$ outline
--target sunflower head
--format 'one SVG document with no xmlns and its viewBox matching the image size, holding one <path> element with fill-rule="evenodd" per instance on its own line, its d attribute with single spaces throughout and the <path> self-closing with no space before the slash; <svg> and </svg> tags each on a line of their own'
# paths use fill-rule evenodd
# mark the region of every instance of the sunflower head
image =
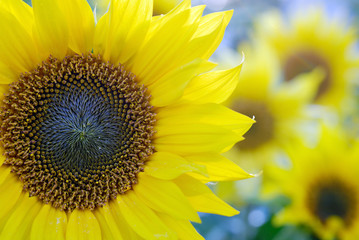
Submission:
<svg viewBox="0 0 359 240">
<path fill-rule="evenodd" d="M 349 83 L 353 77 L 351 71 L 359 66 L 357 58 L 350 56 L 356 40 L 355 32 L 352 28 L 348 28 L 346 23 L 340 18 L 330 16 L 319 7 L 306 10 L 300 10 L 292 11 L 290 17 L 282 16 L 280 13 L 273 11 L 266 14 L 258 21 L 255 27 L 255 35 L 257 40 L 262 41 L 272 48 L 275 57 L 279 58 L 282 73 L 284 81 L 290 81 L 300 74 L 309 72 L 316 68 L 321 68 L 324 73 L 324 77 L 318 87 L 312 102 L 338 108 L 345 107 L 344 103 L 348 100 L 348 93 L 350 93 Z"/>
<path fill-rule="evenodd" d="M 307 106 L 315 94 L 318 85 L 323 76 L 323 71 L 316 69 L 309 73 L 298 76 L 290 82 L 281 82 L 279 62 L 274 58 L 272 49 L 262 42 L 256 42 L 252 45 L 243 45 L 238 48 L 243 49 L 246 53 L 246 59 L 238 86 L 227 102 L 225 104 L 235 111 L 240 112 L 252 118 L 256 121 L 249 131 L 244 135 L 245 141 L 240 142 L 227 154 L 232 159 L 241 164 L 245 164 L 251 171 L 257 171 L 262 169 L 264 164 L 271 163 L 279 152 L 283 152 L 282 147 L 291 143 L 291 139 L 298 135 L 304 137 L 302 130 L 310 123 L 308 113 L 306 112 Z"/>
<path fill-rule="evenodd" d="M 322 239 L 330 239 L 334 238 L 345 239 L 354 239 L 358 237 L 359 215 L 359 188 L 356 178 L 359 172 L 359 166 L 356 161 L 358 157 L 357 143 L 349 143 L 343 134 L 339 129 L 332 129 L 324 128 L 318 144 L 315 148 L 309 148 L 300 143 L 289 151 L 293 165 L 288 171 L 274 167 L 266 169 L 274 179 L 274 184 L 282 190 L 282 194 L 290 198 L 291 202 L 275 219 L 276 223 L 281 224 L 300 224 L 310 226 L 317 235 Z"/>
<path fill-rule="evenodd" d="M 205 6 L 191 7 L 190 1 L 185 1 L 167 14 L 153 17 L 153 2 L 149 0 L 112 0 L 106 13 L 96 22 L 91 8 L 85 0 L 32 0 L 33 8 L 20 0 L 5 0 L 0 2 L 0 80 L 2 95 L 0 117 L 0 141 L 3 156 L 0 160 L 0 201 L 4 207 L 0 214 L 0 239 L 164 239 L 203 239 L 194 229 L 190 221 L 201 222 L 197 212 L 205 212 L 232 216 L 238 212 L 216 197 L 204 183 L 211 181 L 237 180 L 252 176 L 221 155 L 239 141 L 253 123 L 251 119 L 221 105 L 235 89 L 242 66 L 220 71 L 210 71 L 217 65 L 207 60 L 219 44 L 232 14 L 228 11 L 201 16 Z"/>
<path fill-rule="evenodd" d="M 146 160 L 154 153 L 154 147 L 151 143 L 154 132 L 155 113 L 149 102 L 150 98 L 143 86 L 139 86 L 131 73 L 127 73 L 122 66 L 115 67 L 90 54 L 86 56 L 75 55 L 66 57 L 61 61 L 50 58 L 32 72 L 23 74 L 16 82 L 10 84 L 9 91 L 4 98 L 1 116 L 1 134 L 6 158 L 4 164 L 13 166 L 12 170 L 18 174 L 30 196 L 37 196 L 43 201 L 63 210 L 84 209 L 94 209 L 130 189 L 137 183 L 137 174 L 142 171 Z"/>
</svg>

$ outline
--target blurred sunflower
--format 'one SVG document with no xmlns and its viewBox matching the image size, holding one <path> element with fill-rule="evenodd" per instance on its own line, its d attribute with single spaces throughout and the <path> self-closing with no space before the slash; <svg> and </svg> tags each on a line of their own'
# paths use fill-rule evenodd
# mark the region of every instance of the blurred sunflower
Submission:
<svg viewBox="0 0 359 240">
<path fill-rule="evenodd" d="M 221 105 L 235 88 L 241 65 L 230 70 L 209 72 L 215 65 L 207 60 L 218 45 L 231 16 L 231 11 L 212 14 L 202 17 L 203 6 L 191 8 L 191 1 L 184 1 L 167 15 L 152 18 L 152 0 L 112 0 L 107 13 L 95 24 L 91 8 L 85 0 L 32 0 L 33 8 L 18 0 L 5 0 L 0 2 L 0 75 L 3 97 L 0 116 L 0 136 L 3 153 L 0 170 L 1 207 L 0 220 L 0 239 L 164 239 L 201 239 L 189 221 L 200 222 L 197 212 L 206 212 L 229 216 L 239 213 L 216 197 L 204 183 L 210 181 L 247 178 L 251 176 L 219 154 L 231 148 L 251 126 L 252 120 Z"/>
<path fill-rule="evenodd" d="M 249 172 L 257 173 L 261 171 L 269 164 L 276 164 L 278 156 L 285 153 L 283 148 L 299 136 L 307 139 L 311 137 L 312 132 L 308 133 L 308 127 L 313 121 L 307 111 L 307 106 L 315 94 L 318 85 L 323 76 L 323 71 L 317 69 L 309 73 L 303 74 L 297 77 L 293 81 L 282 84 L 279 75 L 279 64 L 273 56 L 272 49 L 264 44 L 244 44 L 238 47 L 246 53 L 246 59 L 237 88 L 231 96 L 225 103 L 229 107 L 234 110 L 255 119 L 255 123 L 244 136 L 245 141 L 237 143 L 231 150 L 222 154 Z M 240 183 L 226 182 L 222 182 L 216 185 L 216 193 L 223 198 L 236 204 L 240 205 L 257 197 L 260 191 L 261 178 L 256 180 Z M 231 56 L 235 59 L 238 58 L 229 53 L 227 56 Z"/>
<path fill-rule="evenodd" d="M 323 8 L 318 8 L 305 11 L 303 9 L 293 13 L 288 19 L 277 12 L 270 12 L 262 17 L 258 22 L 255 29 L 255 38 L 259 41 L 263 41 L 272 47 L 275 55 L 279 57 L 281 67 L 283 70 L 283 77 L 285 81 L 290 81 L 299 74 L 309 72 L 318 66 L 324 70 L 325 75 L 318 88 L 313 100 L 316 103 L 339 108 L 345 106 L 348 94 L 350 80 L 352 79 L 351 70 L 358 66 L 358 60 L 351 55 L 356 40 L 356 33 L 353 28 L 350 28 L 338 18 L 330 17 L 324 12 Z"/>
<path fill-rule="evenodd" d="M 238 86 L 225 104 L 235 111 L 240 112 L 250 117 L 255 118 L 256 122 L 248 132 L 244 136 L 246 140 L 237 144 L 230 152 L 226 153 L 227 156 L 244 166 L 251 171 L 257 171 L 262 169 L 264 164 L 269 163 L 274 159 L 274 156 L 280 152 L 283 145 L 290 143 L 292 139 L 298 135 L 302 135 L 303 128 L 309 118 L 306 113 L 306 107 L 310 102 L 316 90 L 316 88 L 323 74 L 320 70 L 298 76 L 292 81 L 280 85 L 279 69 L 278 64 L 273 57 L 272 50 L 263 44 L 253 48 L 244 45 L 239 48 L 246 52 L 247 59 L 242 72 Z"/>
<path fill-rule="evenodd" d="M 153 0 L 153 15 L 158 15 L 167 13 L 172 9 L 178 4 L 182 1 L 178 0 Z M 107 11 L 110 0 L 90 0 L 90 1 L 96 8 L 96 12 L 98 16 L 101 16 Z"/>
<path fill-rule="evenodd" d="M 267 169 L 275 179 L 274 183 L 277 189 L 281 189 L 283 194 L 291 199 L 290 205 L 286 206 L 283 211 L 276 216 L 275 221 L 278 224 L 300 224 L 310 226 L 321 239 L 334 239 L 349 240 L 358 239 L 359 235 L 359 184 L 357 180 L 359 172 L 359 167 L 357 159 L 359 155 L 357 143 L 350 145 L 344 135 L 338 130 L 330 130 L 324 128 L 318 146 L 314 148 L 309 148 L 299 143 L 291 149 L 291 159 L 293 163 L 292 167 L 288 170 L 273 167 Z"/>
</svg>

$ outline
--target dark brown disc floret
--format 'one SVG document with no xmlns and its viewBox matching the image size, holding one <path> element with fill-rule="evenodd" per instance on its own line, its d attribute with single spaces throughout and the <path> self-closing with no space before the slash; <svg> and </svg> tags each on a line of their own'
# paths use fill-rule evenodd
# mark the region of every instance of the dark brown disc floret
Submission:
<svg viewBox="0 0 359 240">
<path fill-rule="evenodd" d="M 137 174 L 142 171 L 145 163 L 154 151 L 152 140 L 154 132 L 155 116 L 146 87 L 138 84 L 133 74 L 126 71 L 122 65 L 116 66 L 104 62 L 98 57 L 89 54 L 84 56 L 74 55 L 60 60 L 51 57 L 33 71 L 22 75 L 18 81 L 10 85 L 9 91 L 3 101 L 0 117 L 0 135 L 6 158 L 5 164 L 10 165 L 24 185 L 24 190 L 29 192 L 30 196 L 36 196 L 44 202 L 61 209 L 71 211 L 75 209 L 94 209 L 132 188 L 137 182 Z"/>
</svg>

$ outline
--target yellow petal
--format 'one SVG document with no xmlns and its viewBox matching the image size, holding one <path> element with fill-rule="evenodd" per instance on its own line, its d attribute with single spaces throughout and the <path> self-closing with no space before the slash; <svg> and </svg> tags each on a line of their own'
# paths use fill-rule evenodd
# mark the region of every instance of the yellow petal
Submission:
<svg viewBox="0 0 359 240">
<path fill-rule="evenodd" d="M 183 239 L 200 240 L 204 240 L 204 238 L 200 235 L 189 221 L 185 221 L 176 219 L 165 214 L 159 213 L 158 212 L 158 216 L 164 221 L 166 225 L 177 232 L 179 239 Z"/>
<path fill-rule="evenodd" d="M 192 8 L 189 6 L 190 7 L 185 6 L 186 4 L 185 2 L 184 7 L 181 3 L 179 6 L 182 5 L 182 7 L 178 8 L 180 9 L 176 8 L 168 14 L 159 16 L 156 16 L 152 18 L 149 34 L 147 36 L 146 40 L 151 39 L 156 33 L 163 25 L 167 24 L 169 20 L 175 16 L 175 15 L 182 14 L 182 12 L 190 12 L 190 14 L 186 24 L 189 25 L 194 24 L 194 23 L 199 21 L 200 20 L 200 16 L 202 15 L 205 8 L 205 6 L 203 5 L 196 6 Z"/>
<path fill-rule="evenodd" d="M 238 84 L 239 76 L 241 70 L 242 64 L 232 69 L 212 72 L 203 74 L 195 78 L 190 82 L 186 88 L 183 96 L 183 100 L 191 101 L 195 101 L 199 103 L 221 103 L 225 101 L 233 92 Z"/>
<path fill-rule="evenodd" d="M 184 10 L 191 8 L 191 0 L 184 0 L 179 3 L 181 4 L 179 4 L 168 13 L 167 15 L 170 14 L 176 14 Z"/>
<path fill-rule="evenodd" d="M 118 196 L 117 200 L 120 210 L 127 222 L 132 228 L 135 232 L 143 238 L 151 240 L 154 239 L 176 239 L 176 234 L 166 227 L 162 221 L 156 216 L 154 212 L 143 203 L 136 195 L 133 191 L 127 191 L 126 194 Z"/>
<path fill-rule="evenodd" d="M 35 24 L 34 35 L 38 42 L 38 46 L 40 50 L 41 48 L 42 57 L 46 57 L 50 55 L 50 54 L 55 57 L 61 59 L 64 57 L 68 50 L 69 34 L 67 23 L 65 19 L 64 15 L 60 8 L 59 3 L 60 0 L 54 0 L 50 1 L 46 0 L 32 0 L 33 9 L 35 18 Z"/>
<path fill-rule="evenodd" d="M 233 13 L 233 10 L 229 11 L 209 14 L 201 18 L 198 29 L 191 40 L 188 45 L 181 53 L 184 57 L 189 59 L 198 58 L 208 59 L 218 47 L 223 37 L 226 28 L 230 20 Z"/>
<path fill-rule="evenodd" d="M 171 71 L 153 83 L 147 86 L 152 97 L 151 104 L 156 107 L 160 107 L 168 105 L 179 99 L 182 95 L 189 81 L 194 77 L 201 73 L 206 72 L 214 68 L 216 64 L 201 59 L 197 59 L 185 65 Z"/>
<path fill-rule="evenodd" d="M 213 44 L 218 46 L 220 42 L 223 37 L 223 36 L 225 29 L 229 23 L 231 18 L 233 14 L 233 10 L 228 10 L 230 11 L 218 12 L 210 14 L 209 14 L 203 17 L 202 18 L 200 22 L 199 27 L 196 33 L 195 37 L 202 37 L 214 32 L 218 29 L 218 26 L 221 26 L 218 34 L 216 39 L 213 39 Z"/>
<path fill-rule="evenodd" d="M 2 166 L 1 169 L 1 177 L 0 177 L 2 184 L 1 182 L 0 189 L 1 193 L 0 202 L 1 206 L 0 217 L 0 232 L 3 227 L 4 227 L 4 223 L 5 223 L 8 217 L 12 212 L 11 211 L 14 207 L 18 201 L 18 200 L 22 194 L 22 185 L 15 174 L 11 173 L 9 173 L 10 169 L 7 167 Z"/>
<path fill-rule="evenodd" d="M 152 11 L 153 5 L 152 0 L 133 0 L 129 1 L 125 0 L 112 0 L 110 6 L 109 11 L 100 19 L 96 27 L 95 38 L 95 48 L 94 46 L 95 53 L 100 53 L 104 59 L 110 61 L 115 64 L 121 63 L 124 64 L 138 49 L 141 45 L 148 31 L 152 15 Z"/>
<path fill-rule="evenodd" d="M 62 0 L 58 2 L 64 14 L 64 19 L 67 24 L 69 32 L 69 47 L 75 52 L 79 54 L 87 53 L 92 50 L 93 44 L 93 40 L 95 28 L 95 22 L 91 7 L 86 0 Z"/>
<path fill-rule="evenodd" d="M 116 226 L 120 229 L 122 235 L 126 240 L 129 239 L 133 240 L 132 239 L 136 240 L 140 238 L 135 232 L 127 223 L 127 222 L 122 214 L 117 201 L 115 199 L 114 201 L 110 201 L 108 205 L 109 205 L 110 212 L 115 221 Z"/>
<path fill-rule="evenodd" d="M 116 212 L 116 209 L 109 208 L 109 204 L 95 210 L 94 213 L 97 219 L 102 231 L 102 235 L 103 239 L 115 239 L 122 240 L 129 239 L 129 236 L 125 235 L 121 230 L 121 229 L 118 225 L 118 223 L 123 224 L 123 222 L 118 222 L 117 220 L 111 212 Z"/>
<path fill-rule="evenodd" d="M 145 173 L 153 177 L 160 179 L 166 180 L 170 180 L 175 178 L 185 173 L 190 172 L 195 172 L 206 176 L 206 168 L 200 165 L 193 163 L 189 162 L 177 155 L 171 153 L 165 152 L 155 152 L 151 157 L 150 161 L 147 162 L 145 168 Z"/>
<path fill-rule="evenodd" d="M 190 8 L 191 8 L 191 0 L 184 0 L 179 3 L 179 4 L 166 14 L 163 14 L 155 16 L 152 17 L 152 22 L 159 21 L 165 17 L 165 16 L 166 15 L 175 15 L 182 11 L 186 10 Z"/>
<path fill-rule="evenodd" d="M 244 179 L 253 177 L 255 176 L 246 172 L 237 165 L 231 161 L 224 157 L 218 154 L 201 154 L 199 155 L 186 156 L 186 159 L 193 162 L 206 166 L 207 172 L 208 170 L 209 177 L 198 175 L 200 174 L 190 174 L 200 180 L 208 182 L 211 181 L 232 181 Z"/>
<path fill-rule="evenodd" d="M 8 85 L 4 85 L 0 84 L 0 94 L 4 94 L 5 93 L 7 89 L 6 86 Z M 0 166 L 3 166 L 1 165 L 5 162 L 4 161 L 6 158 L 3 154 L 1 150 L 0 153 L 1 154 L 0 159 Z M 0 96 L 0 100 L 2 99 Z M 0 183 L 1 185 L 1 180 Z"/>
<path fill-rule="evenodd" d="M 191 155 L 203 152 L 222 152 L 228 150 L 228 148 L 233 146 L 237 142 L 244 138 L 243 137 L 234 132 L 224 128 L 208 124 L 195 123 L 184 125 L 167 124 L 157 125 L 157 132 L 154 143 L 158 151 L 171 152 L 181 155 Z"/>
<path fill-rule="evenodd" d="M 168 12 L 176 6 L 180 1 L 181 0 L 156 0 L 154 3 L 154 10 L 153 8 L 154 15 L 156 15 L 163 14 Z"/>
<path fill-rule="evenodd" d="M 191 8 L 174 15 L 167 15 L 163 17 L 163 21 L 159 21 L 158 26 L 151 26 L 151 35 L 147 37 L 144 44 L 131 62 L 133 63 L 131 70 L 137 77 L 141 83 L 145 84 L 146 86 L 151 84 L 167 73 L 189 62 L 182 61 L 180 53 L 192 37 L 198 25 L 199 16 L 192 16 Z"/>
<path fill-rule="evenodd" d="M 0 84 L 0 94 L 2 94 L 2 95 L 8 92 L 9 86 L 8 84 Z M 6 158 L 4 156 L 1 161 L 2 161 Z M 5 96 L 1 96 L 0 99 L 1 99 Z"/>
<path fill-rule="evenodd" d="M 145 78 L 145 85 L 147 81 L 153 81 L 156 77 L 156 75 L 170 71 L 170 69 L 176 68 L 197 58 L 208 59 L 210 56 L 218 46 L 223 36 L 225 28 L 227 25 L 232 14 L 232 11 L 216 14 L 211 14 L 201 18 L 202 13 L 205 6 L 198 6 L 190 9 L 184 8 L 180 10 L 175 10 L 176 14 L 170 13 L 159 20 L 152 23 L 152 25 L 159 25 L 151 28 L 159 31 L 166 24 L 173 24 L 169 21 L 182 14 L 183 15 L 189 11 L 190 15 L 183 29 L 178 27 L 181 25 L 175 24 L 175 26 L 170 34 L 174 34 L 171 40 L 178 39 L 177 35 L 181 35 L 182 42 L 178 40 L 170 45 L 171 49 L 165 50 L 170 54 L 175 53 L 171 56 L 164 56 L 160 58 L 156 58 L 156 61 L 146 63 L 142 64 L 149 70 L 152 70 L 152 73 L 143 74 L 139 74 L 140 78 Z M 198 23 L 198 27 L 194 32 L 188 28 L 188 25 L 197 26 Z M 181 53 L 179 56 L 173 49 L 177 47 Z M 193 37 L 184 40 L 183 36 L 187 37 L 189 34 Z M 153 64 L 156 63 L 153 67 L 149 68 L 147 64 Z M 163 44 L 168 45 L 169 41 L 165 40 Z M 137 66 L 135 64 L 134 72 L 138 70 Z M 183 16 L 182 25 L 186 20 Z M 141 52 L 138 56 L 144 56 Z M 164 49 L 159 49 L 159 51 L 164 51 Z M 157 33 L 152 35 L 154 36 L 158 35 Z M 159 39 L 156 42 L 163 40 Z M 149 76 L 148 74 L 155 74 Z M 157 57 L 158 53 L 154 56 Z M 170 31 L 166 31 L 167 34 Z M 180 31 L 184 31 L 181 34 Z"/>
<path fill-rule="evenodd" d="M 3 0 L 0 2 L 0 6 L 5 8 L 8 12 L 12 13 L 16 18 L 23 26 L 29 35 L 32 35 L 33 26 L 34 22 L 34 18 L 32 8 L 22 0 Z"/>
<path fill-rule="evenodd" d="M 24 27 L 13 15 L 6 11 L 2 8 L 0 8 L 0 57 L 1 61 L 0 68 L 0 72 L 7 77 L 1 79 L 2 84 L 10 82 L 11 79 L 7 78 L 8 77 L 12 78 L 19 75 L 22 72 L 30 71 L 39 60 L 34 42 Z"/>
<path fill-rule="evenodd" d="M 12 70 L 7 64 L 0 61 L 0 85 L 2 86 L 2 90 L 1 93 L 7 92 L 3 90 L 8 90 L 8 87 L 4 88 L 9 84 L 17 80 L 18 78 L 18 73 L 22 72 L 20 71 Z M 1 97 L 3 97 L 2 95 Z"/>
<path fill-rule="evenodd" d="M 249 130 L 250 126 L 255 122 L 250 118 L 221 105 L 208 103 L 210 104 L 200 104 L 196 105 L 190 104 L 180 104 L 176 106 L 171 106 L 167 108 L 162 108 L 157 115 L 157 125 L 181 125 L 194 123 L 209 124 L 222 127 L 235 132 L 242 135 Z"/>
<path fill-rule="evenodd" d="M 6 166 L 2 166 L 1 168 L 0 166 L 0 187 L 2 184 L 8 177 L 11 173 L 11 168 Z M 3 159 L 6 157 L 2 156 L 1 159 Z"/>
<path fill-rule="evenodd" d="M 65 234 L 67 221 L 67 217 L 65 212 L 46 204 L 42 206 L 42 207 L 39 213 L 34 220 L 31 230 L 30 239 L 33 240 L 45 240 L 49 239 L 54 240 L 65 240 Z"/>
<path fill-rule="evenodd" d="M 175 184 L 170 181 L 166 181 L 153 178 L 141 172 L 138 177 L 139 184 L 135 185 L 134 191 L 139 198 L 148 206 L 156 211 L 164 213 L 179 219 L 195 221 L 196 222 L 200 222 L 200 219 L 195 210 L 191 206 L 179 188 Z"/>
<path fill-rule="evenodd" d="M 43 204 L 35 197 L 22 196 L 23 197 L 17 206 L 13 211 L 8 218 L 6 223 L 0 235 L 0 239 L 4 240 L 25 239 L 29 237 L 32 224 Z M 9 201 L 13 201 L 13 199 L 9 199 Z"/>
<path fill-rule="evenodd" d="M 66 240 L 79 240 L 77 239 L 86 240 L 101 240 L 101 230 L 98 222 L 92 211 L 86 210 L 81 210 L 75 209 L 70 215 L 66 231 Z"/>
<path fill-rule="evenodd" d="M 230 206 L 212 193 L 212 191 L 204 184 L 192 177 L 186 175 L 182 175 L 174 181 L 180 187 L 182 191 L 195 209 L 200 212 L 210 213 L 222 215 L 227 216 L 232 216 L 238 214 L 239 212 Z"/>
</svg>

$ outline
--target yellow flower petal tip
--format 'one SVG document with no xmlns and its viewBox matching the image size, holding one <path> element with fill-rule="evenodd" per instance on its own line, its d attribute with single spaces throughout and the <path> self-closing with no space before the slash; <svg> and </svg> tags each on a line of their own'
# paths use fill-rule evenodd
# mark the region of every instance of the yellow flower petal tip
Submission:
<svg viewBox="0 0 359 240">
<path fill-rule="evenodd" d="M 263 170 L 262 170 L 257 173 L 256 173 L 251 174 L 253 173 L 248 174 L 252 177 L 259 177 L 263 175 Z"/>
</svg>

